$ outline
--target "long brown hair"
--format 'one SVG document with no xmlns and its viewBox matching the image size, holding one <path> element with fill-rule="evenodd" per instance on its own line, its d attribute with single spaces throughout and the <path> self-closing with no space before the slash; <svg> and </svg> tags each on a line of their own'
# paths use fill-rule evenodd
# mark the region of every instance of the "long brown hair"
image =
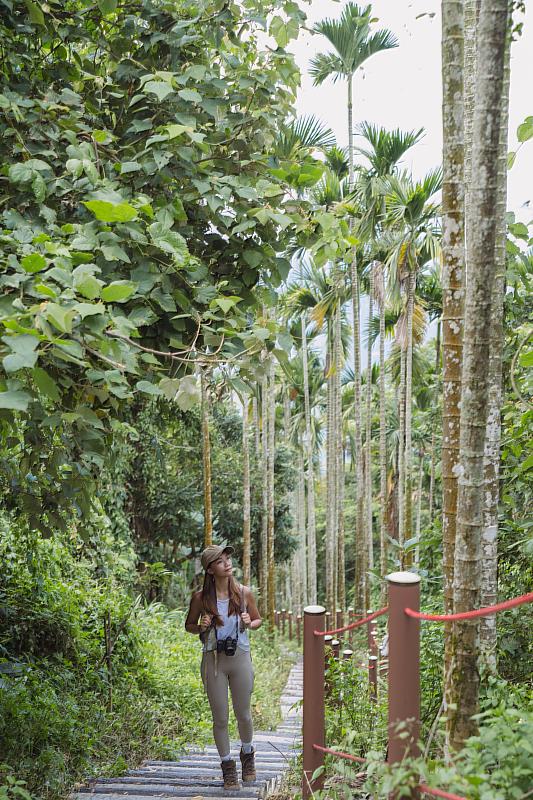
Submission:
<svg viewBox="0 0 533 800">
<path fill-rule="evenodd" d="M 215 577 L 206 570 L 202 587 L 201 594 L 203 606 L 206 613 L 212 616 L 217 626 L 221 626 L 223 622 L 218 612 L 216 592 Z M 233 614 L 239 616 L 241 612 L 241 595 L 240 586 L 233 576 L 228 576 L 228 594 L 229 598 L 228 611 L 229 617 Z"/>
</svg>

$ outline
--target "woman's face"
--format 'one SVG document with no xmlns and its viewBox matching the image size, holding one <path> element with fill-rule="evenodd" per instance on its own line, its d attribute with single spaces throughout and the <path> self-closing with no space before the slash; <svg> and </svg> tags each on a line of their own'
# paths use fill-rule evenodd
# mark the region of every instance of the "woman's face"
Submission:
<svg viewBox="0 0 533 800">
<path fill-rule="evenodd" d="M 232 575 L 232 561 L 231 556 L 226 553 L 222 553 L 222 555 L 211 564 L 208 571 L 216 577 L 228 577 Z"/>
</svg>

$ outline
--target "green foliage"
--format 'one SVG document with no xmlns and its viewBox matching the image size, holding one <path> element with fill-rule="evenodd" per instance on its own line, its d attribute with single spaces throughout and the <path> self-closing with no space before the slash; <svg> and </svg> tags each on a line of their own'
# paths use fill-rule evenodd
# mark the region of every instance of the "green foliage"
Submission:
<svg viewBox="0 0 533 800">
<path fill-rule="evenodd" d="M 114 775 L 146 758 L 178 758 L 185 743 L 201 744 L 211 738 L 211 717 L 199 674 L 200 646 L 197 639 L 183 631 L 184 610 L 170 612 L 158 603 L 141 608 L 112 573 L 99 578 L 93 561 L 86 558 L 85 546 L 74 531 L 43 541 L 4 519 L 0 555 L 4 571 L 0 593 L 0 761 L 13 766 L 5 779 L 0 771 L 0 797 L 27 799 L 22 781 L 27 781 L 28 791 L 46 799 L 66 796 L 74 781 L 99 774 Z M 273 698 L 278 697 L 290 666 L 262 631 L 253 637 L 256 684 L 252 708 L 256 724 L 267 728 L 277 723 L 279 712 Z M 112 622 L 113 656 L 112 711 L 109 706 L 109 684 L 104 659 L 103 617 L 109 610 Z"/>
<path fill-rule="evenodd" d="M 166 352 L 179 353 L 171 362 L 174 396 L 197 353 L 217 348 L 221 358 L 262 348 L 264 341 L 250 326 L 246 310 L 257 302 L 252 288 L 261 280 L 267 291 L 280 283 L 289 266 L 279 255 L 296 232 L 304 238 L 315 230 L 304 207 L 286 199 L 286 185 L 268 171 L 267 158 L 292 107 L 299 74 L 283 44 L 295 35 L 304 17 L 297 4 L 283 0 L 242 5 L 206 0 L 200 4 L 105 0 L 88 8 L 81 0 L 62 6 L 55 0 L 50 3 L 4 3 L 0 27 L 3 69 L 0 78 L 0 151 L 4 189 L 0 227 L 2 262 L 0 317 L 4 333 L 0 350 L 4 372 L 0 377 L 0 427 L 11 451 L 1 472 L 16 491 L 10 502 L 33 523 L 52 530 L 63 525 L 62 507 L 88 515 L 92 478 L 102 469 L 115 422 L 135 391 L 156 395 L 168 390 Z M 278 49 L 260 48 L 258 33 L 269 25 L 278 40 Z"/>
</svg>

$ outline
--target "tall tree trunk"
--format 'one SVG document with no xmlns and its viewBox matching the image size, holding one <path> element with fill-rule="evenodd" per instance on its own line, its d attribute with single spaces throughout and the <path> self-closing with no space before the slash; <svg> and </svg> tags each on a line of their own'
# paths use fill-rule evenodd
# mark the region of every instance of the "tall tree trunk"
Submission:
<svg viewBox="0 0 533 800">
<path fill-rule="evenodd" d="M 415 551 L 415 565 L 419 568 L 420 558 L 420 548 L 421 526 L 422 503 L 423 487 L 423 477 L 424 471 L 423 466 L 424 456 L 423 452 L 420 453 L 417 498 L 417 504 L 416 523 L 415 536 L 417 541 Z"/>
<path fill-rule="evenodd" d="M 463 0 L 442 0 L 443 148 L 443 178 L 442 205 L 443 311 L 442 316 L 443 362 L 442 467 L 442 514 L 444 597 L 445 613 L 453 612 L 453 588 L 457 511 L 460 419 L 461 379 L 463 338 L 465 258 L 464 181 L 465 158 L 464 141 L 464 92 L 463 79 L 464 57 L 464 25 Z M 445 623 L 445 640 L 444 686 L 446 706 L 451 702 L 450 688 L 452 659 L 451 638 L 451 624 Z"/>
<path fill-rule="evenodd" d="M 344 448 L 343 425 L 342 392 L 342 384 L 341 379 L 343 360 L 341 332 L 342 334 L 341 299 L 339 296 L 336 312 L 336 405 L 335 413 L 336 429 L 336 467 L 337 485 L 336 489 L 337 501 L 336 538 L 337 567 L 336 571 L 337 581 L 336 602 L 338 607 L 344 611 L 346 605 L 345 578 L 345 553 L 344 510 Z"/>
<path fill-rule="evenodd" d="M 354 393 L 355 427 L 354 433 L 355 475 L 355 575 L 354 607 L 357 614 L 363 614 L 366 610 L 366 570 L 367 554 L 363 508 L 364 494 L 363 471 L 362 426 L 360 332 L 359 299 L 359 280 L 356 261 L 354 257 L 351 266 L 352 304 L 353 322 Z"/>
<path fill-rule="evenodd" d="M 249 410 L 249 397 L 245 394 L 242 399 L 242 412 L 243 416 L 242 431 L 243 465 L 243 561 L 242 565 L 243 573 L 243 581 L 245 585 L 250 585 L 251 581 L 251 508 L 250 485 L 249 430 L 248 418 Z"/>
<path fill-rule="evenodd" d="M 298 555 L 300 566 L 301 584 L 300 603 L 299 608 L 306 605 L 308 601 L 307 557 L 306 538 L 306 502 L 305 479 L 305 458 L 303 442 L 300 442 L 298 450 L 298 533 L 299 548 Z"/>
<path fill-rule="evenodd" d="M 201 418 L 202 440 L 204 499 L 204 548 L 212 544 L 213 532 L 212 509 L 211 457 L 209 427 L 209 402 L 207 388 L 206 377 L 204 371 L 200 368 L 201 392 Z"/>
<path fill-rule="evenodd" d="M 359 280 L 355 250 L 351 260 L 351 291 L 353 322 L 354 397 L 355 435 L 355 503 L 356 512 L 355 533 L 355 572 L 354 605 L 356 613 L 363 613 L 366 609 L 365 597 L 366 593 L 366 561 L 364 529 L 363 497 L 364 497 L 362 451 L 362 427 L 360 336 L 359 289 Z M 351 74 L 347 80 L 348 92 L 348 142 L 349 186 L 351 190 L 354 185 L 354 152 L 353 129 L 353 80 Z M 353 228 L 353 220 L 350 220 L 350 227 Z"/>
<path fill-rule="evenodd" d="M 382 606 L 386 603 L 387 585 L 385 579 L 388 569 L 387 513 L 387 456 L 386 433 L 386 389 L 385 366 L 385 293 L 383 267 L 381 264 L 379 276 L 379 339 L 379 403 L 380 425 L 379 433 L 380 465 L 380 565 Z"/>
<path fill-rule="evenodd" d="M 501 114 L 498 168 L 497 217 L 496 245 L 495 250 L 496 272 L 492 300 L 490 335 L 490 354 L 488 368 L 488 413 L 484 465 L 485 498 L 484 525 L 482 535 L 482 572 L 481 605 L 488 606 L 497 602 L 497 587 L 498 518 L 502 390 L 502 355 L 504 340 L 503 324 L 506 262 L 507 161 L 510 75 L 511 31 L 512 13 L 509 9 L 509 29 L 506 43 L 503 86 L 501 98 Z M 496 615 L 480 619 L 480 646 L 482 658 L 489 669 L 496 673 Z"/>
<path fill-rule="evenodd" d="M 433 523 L 434 496 L 435 488 L 436 445 L 436 426 L 437 422 L 435 418 L 432 423 L 431 450 L 430 481 L 428 506 L 429 518 L 429 524 Z M 435 404 L 437 405 L 438 401 L 438 394 L 440 367 L 440 359 L 441 339 L 440 335 L 441 329 L 441 320 L 439 319 L 437 323 L 436 349 L 435 360 L 435 370 L 436 392 Z"/>
<path fill-rule="evenodd" d="M 268 464 L 268 445 L 269 441 L 268 430 L 268 378 L 267 363 L 263 361 L 264 372 L 261 384 L 261 458 L 262 492 L 261 543 L 260 595 L 262 616 L 267 617 L 268 609 L 268 481 L 269 477 Z"/>
<path fill-rule="evenodd" d="M 490 354 L 491 297 L 498 268 L 495 256 L 496 237 L 501 228 L 498 218 L 499 205 L 498 186 L 501 116 L 506 41 L 508 26 L 508 0 L 482 0 L 478 28 L 476 100 L 472 154 L 472 225 L 468 235 L 469 264 L 466 297 L 463 375 L 460 436 L 460 477 L 457 510 L 457 524 L 454 566 L 454 612 L 458 613 L 479 607 L 481 583 L 481 537 L 483 529 L 484 484 L 483 468 L 487 419 L 488 383 L 487 366 Z M 477 733 L 477 722 L 473 717 L 478 711 L 479 677 L 478 666 L 479 644 L 479 624 L 476 619 L 453 623 L 452 632 L 452 677 L 450 691 L 451 702 L 448 712 L 451 749 L 459 750 L 467 737 Z"/>
<path fill-rule="evenodd" d="M 254 393 L 252 400 L 252 420 L 254 443 L 254 454 L 255 464 L 259 465 L 261 458 L 261 445 L 260 430 L 259 413 L 257 396 Z M 257 384 L 257 391 L 260 392 L 259 384 Z"/>
<path fill-rule="evenodd" d="M 275 411 L 276 407 L 275 390 L 275 376 L 273 359 L 270 357 L 268 369 L 268 398 L 267 402 L 268 418 L 268 471 L 267 488 L 268 498 L 267 555 L 268 571 L 267 575 L 268 591 L 268 619 L 270 630 L 273 631 L 275 622 L 275 601 L 276 569 L 274 553 L 275 537 L 275 507 L 274 484 L 275 450 Z"/>
<path fill-rule="evenodd" d="M 399 431 L 398 454 L 398 543 L 402 569 L 404 562 L 404 555 L 403 550 L 405 538 L 405 407 L 406 385 L 406 351 L 402 344 L 400 344 L 400 374 L 399 397 Z"/>
<path fill-rule="evenodd" d="M 366 445 L 365 449 L 366 455 L 365 484 L 365 507 L 366 519 L 365 524 L 367 539 L 368 569 L 373 570 L 374 566 L 372 496 L 372 450 L 371 446 L 372 428 L 372 347 L 369 339 L 367 354 L 366 412 L 365 418 L 366 428 Z M 368 315 L 368 329 L 370 333 L 373 316 L 374 290 L 374 263 L 371 263 L 369 272 Z M 370 580 L 368 580 L 368 588 L 370 588 Z M 369 600 L 369 592 L 367 592 L 367 600 Z"/>
<path fill-rule="evenodd" d="M 413 316 L 416 279 L 415 267 L 411 266 L 408 279 L 407 314 L 407 341 L 405 391 L 405 439 L 404 476 L 404 542 L 412 540 L 412 519 L 413 515 L 412 502 L 412 378 L 413 356 Z M 413 550 L 411 546 L 405 557 L 406 564 L 411 565 L 413 561 Z"/>
<path fill-rule="evenodd" d="M 315 497 L 313 455 L 313 441 L 311 425 L 311 417 L 309 387 L 308 358 L 306 325 L 307 321 L 304 313 L 301 322 L 304 395 L 305 439 L 304 447 L 307 464 L 307 537 L 308 571 L 308 599 L 311 604 L 317 604 L 316 530 L 315 511 Z"/>
<path fill-rule="evenodd" d="M 328 325 L 327 389 L 327 420 L 326 443 L 326 526 L 325 549 L 326 573 L 326 608 L 333 614 L 335 610 L 335 529 L 336 519 L 336 468 L 335 387 L 335 361 L 334 320 L 329 320 Z"/>
</svg>

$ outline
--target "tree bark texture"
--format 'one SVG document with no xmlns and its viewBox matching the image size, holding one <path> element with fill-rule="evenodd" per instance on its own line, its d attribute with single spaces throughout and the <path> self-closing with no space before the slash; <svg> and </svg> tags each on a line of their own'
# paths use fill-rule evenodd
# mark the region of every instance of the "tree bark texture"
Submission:
<svg viewBox="0 0 533 800">
<path fill-rule="evenodd" d="M 263 362 L 264 373 L 261 384 L 261 458 L 262 492 L 261 538 L 260 601 L 261 614 L 266 618 L 268 611 L 268 481 L 269 477 L 268 466 L 268 381 L 267 364 Z"/>
<path fill-rule="evenodd" d="M 405 373 L 405 445 L 404 468 L 404 543 L 412 539 L 412 520 L 413 516 L 412 499 L 412 379 L 413 357 L 413 316 L 416 279 L 415 266 L 412 265 L 409 272 L 407 288 L 407 343 Z M 411 566 L 413 559 L 413 550 L 411 546 L 409 550 L 403 557 L 407 566 Z"/>
<path fill-rule="evenodd" d="M 488 367 L 488 411 L 484 465 L 485 498 L 484 525 L 482 536 L 482 572 L 481 605 L 488 606 L 497 603 L 498 583 L 497 574 L 498 540 L 498 521 L 502 388 L 502 354 L 504 342 L 504 328 L 503 324 L 506 262 L 507 155 L 508 141 L 511 35 L 511 10 L 509 10 L 509 21 L 505 52 L 503 87 L 501 98 L 500 138 L 498 163 L 497 224 L 495 253 L 496 271 L 492 300 L 490 335 L 490 353 Z M 492 672 L 496 672 L 496 648 L 497 644 L 496 615 L 480 619 L 480 646 L 482 659 Z"/>
<path fill-rule="evenodd" d="M 488 364 L 490 352 L 491 300 L 497 268 L 495 253 L 496 236 L 500 228 L 498 221 L 498 164 L 501 124 L 501 113 L 508 14 L 507 0 L 482 0 L 479 19 L 477 57 L 478 61 L 472 156 L 472 227 L 468 233 L 471 258 L 469 263 L 465 311 L 464 357 L 462 381 L 460 441 L 460 469 L 454 566 L 454 613 L 479 607 L 481 583 L 481 536 L 483 528 L 484 492 L 484 457 L 487 416 L 488 388 Z M 478 712 L 479 679 L 478 666 L 479 644 L 479 624 L 476 619 L 453 623 L 452 634 L 451 703 L 448 709 L 449 741 L 453 750 L 459 750 L 467 737 L 476 734 L 477 722 L 471 717 Z"/>
<path fill-rule="evenodd" d="M 327 379 L 327 419 L 326 442 L 326 527 L 325 550 L 326 579 L 325 583 L 326 607 L 331 613 L 335 613 L 335 535 L 336 513 L 336 455 L 335 402 L 335 362 L 334 321 L 330 320 L 328 324 L 329 331 L 328 340 Z"/>
<path fill-rule="evenodd" d="M 380 297 L 379 308 L 379 402 L 380 426 L 379 430 L 380 466 L 380 559 L 381 593 L 382 605 L 386 604 L 387 586 L 385 577 L 388 572 L 387 510 L 387 455 L 386 432 L 386 388 L 385 365 L 385 303 L 383 266 L 381 266 L 379 276 L 380 285 L 379 290 Z"/>
<path fill-rule="evenodd" d="M 270 630 L 274 630 L 275 620 L 275 595 L 276 577 L 275 552 L 275 490 L 274 479 L 275 457 L 275 415 L 276 407 L 274 362 L 270 357 L 268 368 L 268 398 L 267 402 L 268 422 L 268 464 L 267 541 L 267 565 L 268 603 L 268 619 Z"/>
<path fill-rule="evenodd" d="M 304 396 L 305 436 L 305 455 L 307 463 L 307 543 L 308 565 L 307 575 L 308 579 L 308 599 L 311 604 L 317 604 L 317 579 L 316 546 L 315 494 L 313 456 L 313 441 L 311 425 L 311 417 L 309 387 L 307 336 L 306 330 L 307 320 L 303 314 L 301 323 L 302 337 L 302 349 Z"/>
<path fill-rule="evenodd" d="M 364 499 L 363 471 L 361 377 L 360 330 L 359 297 L 359 279 L 356 261 L 354 256 L 351 265 L 351 280 L 353 327 L 354 396 L 355 428 L 354 432 L 355 478 L 355 505 L 356 513 L 355 536 L 355 575 L 354 608 L 356 613 L 363 614 L 366 610 L 366 570 L 367 552 L 364 527 L 363 503 Z"/>
<path fill-rule="evenodd" d="M 405 427 L 405 405 L 406 383 L 406 352 L 402 344 L 400 344 L 401 351 L 400 356 L 399 412 L 399 430 L 398 453 L 398 542 L 402 568 L 404 559 L 403 550 L 405 538 Z"/>
<path fill-rule="evenodd" d="M 367 352 L 366 390 L 365 439 L 366 466 L 365 473 L 365 524 L 367 544 L 368 571 L 373 570 L 374 566 L 373 535 L 372 490 L 372 449 L 371 445 L 372 433 L 372 347 L 369 340 Z M 374 309 L 374 264 L 372 263 L 369 270 L 368 315 L 368 323 L 370 332 Z"/>
<path fill-rule="evenodd" d="M 243 469 L 243 561 L 242 565 L 243 573 L 243 583 L 250 586 L 251 580 L 251 508 L 250 485 L 250 466 L 249 443 L 249 424 L 248 420 L 249 408 L 249 399 L 248 395 L 244 395 L 242 405 L 243 422 L 242 427 Z"/>
<path fill-rule="evenodd" d="M 344 519 L 344 441 L 341 376 L 343 359 L 341 333 L 341 303 L 339 298 L 336 310 L 336 401 L 335 415 L 336 429 L 336 473 L 337 479 L 336 496 L 337 515 L 336 522 L 337 578 L 336 605 L 344 611 L 346 604 L 345 577 L 345 542 Z"/>
<path fill-rule="evenodd" d="M 464 19 L 463 0 L 442 0 L 443 156 L 442 220 L 443 298 L 442 328 L 443 344 L 442 494 L 443 578 L 444 609 L 447 614 L 453 612 L 453 586 L 457 512 L 460 422 L 461 378 L 463 351 L 464 292 L 465 278 L 465 222 L 464 195 L 465 175 L 464 124 Z M 445 639 L 444 688 L 446 705 L 450 702 L 451 658 L 451 624 L 445 623 Z"/>
<path fill-rule="evenodd" d="M 201 390 L 201 418 L 202 440 L 204 492 L 204 548 L 212 544 L 213 534 L 212 509 L 212 491 L 211 468 L 210 436 L 209 431 L 209 401 L 207 389 L 207 385 L 205 373 L 202 369 L 200 372 Z"/>
</svg>

